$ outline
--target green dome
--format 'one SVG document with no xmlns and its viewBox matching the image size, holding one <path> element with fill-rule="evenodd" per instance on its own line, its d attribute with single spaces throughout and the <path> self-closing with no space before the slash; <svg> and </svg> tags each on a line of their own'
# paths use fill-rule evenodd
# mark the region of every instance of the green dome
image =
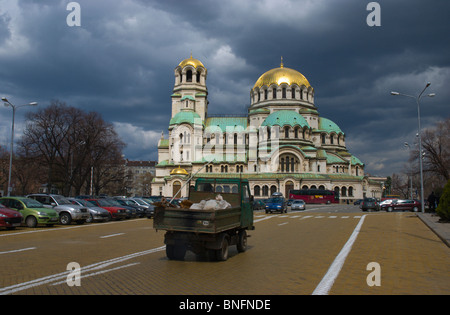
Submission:
<svg viewBox="0 0 450 315">
<path fill-rule="evenodd" d="M 190 124 L 192 125 L 196 124 L 197 125 L 201 125 L 202 123 L 201 117 L 196 113 L 191 110 L 182 110 L 182 111 L 176 114 L 170 121 L 169 125 L 178 125 L 184 123 Z"/>
<path fill-rule="evenodd" d="M 319 120 L 319 130 L 324 131 L 328 133 L 334 132 L 338 134 L 340 133 L 344 134 L 337 124 L 330 120 L 329 119 L 320 117 Z"/>
<path fill-rule="evenodd" d="M 272 126 L 277 125 L 281 127 L 288 125 L 292 127 L 297 126 L 305 127 L 303 126 L 310 127 L 303 116 L 294 111 L 290 110 L 280 110 L 282 111 L 277 111 L 268 116 L 262 124 L 262 126 Z"/>
</svg>

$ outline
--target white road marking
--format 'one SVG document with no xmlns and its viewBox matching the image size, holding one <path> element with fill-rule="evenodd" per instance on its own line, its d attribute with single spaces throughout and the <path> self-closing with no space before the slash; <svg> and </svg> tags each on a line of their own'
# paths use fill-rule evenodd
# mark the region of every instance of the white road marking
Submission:
<svg viewBox="0 0 450 315">
<path fill-rule="evenodd" d="M 60 273 L 51 275 L 33 280 L 22 283 L 17 284 L 2 288 L 0 288 L 0 295 L 6 295 L 25 290 L 34 287 L 49 283 L 59 282 L 64 279 L 67 279 L 67 277 L 71 271 L 66 271 Z M 141 256 L 146 255 L 165 250 L 165 245 L 160 247 L 119 257 L 104 261 L 92 264 L 81 268 L 81 274 L 83 274 L 95 270 L 102 269 L 111 265 L 118 263 Z M 108 269 L 103 272 L 111 271 L 111 269 Z M 128 264 L 127 267 L 135 264 Z M 116 267 L 112 269 L 118 269 Z"/>
<path fill-rule="evenodd" d="M 278 224 L 278 226 L 280 226 L 288 224 L 290 222 L 286 222 Z"/>
<path fill-rule="evenodd" d="M 335 259 L 325 275 L 321 281 L 311 295 L 327 295 L 339 273 L 351 249 L 353 244 L 355 241 L 363 223 L 366 215 L 363 215 L 354 230 L 352 234 L 340 252 Z"/>
<path fill-rule="evenodd" d="M 29 247 L 31 248 L 27 248 L 15 250 L 0 252 L 0 255 L 3 254 L 13 253 L 25 251 L 32 250 L 36 249 L 36 247 Z"/>
<path fill-rule="evenodd" d="M 126 234 L 124 233 L 115 233 L 117 234 L 113 234 L 104 236 L 100 236 L 99 238 L 108 238 L 118 236 Z"/>
</svg>

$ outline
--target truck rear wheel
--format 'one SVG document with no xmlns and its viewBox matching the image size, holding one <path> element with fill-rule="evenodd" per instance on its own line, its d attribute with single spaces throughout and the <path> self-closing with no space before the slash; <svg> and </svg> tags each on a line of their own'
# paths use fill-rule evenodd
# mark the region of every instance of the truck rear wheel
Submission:
<svg viewBox="0 0 450 315">
<path fill-rule="evenodd" d="M 229 241 L 227 236 L 225 235 L 222 236 L 221 248 L 217 250 L 216 251 L 216 259 L 219 261 L 225 261 L 228 259 L 229 249 Z"/>
<path fill-rule="evenodd" d="M 185 256 L 186 252 L 186 247 L 183 245 L 166 245 L 166 253 L 167 257 L 171 260 L 183 260 Z"/>
</svg>

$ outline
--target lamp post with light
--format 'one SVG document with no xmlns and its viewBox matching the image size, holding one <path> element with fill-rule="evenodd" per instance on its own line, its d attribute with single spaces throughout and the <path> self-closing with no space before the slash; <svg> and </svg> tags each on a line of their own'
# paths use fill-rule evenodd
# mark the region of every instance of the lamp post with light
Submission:
<svg viewBox="0 0 450 315">
<path fill-rule="evenodd" d="M 421 196 L 421 210 L 423 214 L 424 212 L 424 197 L 423 178 L 423 174 L 422 153 L 421 128 L 420 119 L 420 101 L 423 96 L 423 94 L 425 91 L 431 84 L 432 83 L 428 82 L 425 87 L 420 94 L 416 98 L 416 96 L 404 94 L 397 92 L 392 91 L 390 95 L 399 96 L 397 95 L 413 98 L 415 99 L 417 104 L 418 118 L 418 127 L 419 149 L 419 160 L 420 174 Z M 435 96 L 435 92 L 430 94 L 424 95 L 424 96 L 433 97 Z"/>
<path fill-rule="evenodd" d="M 11 140 L 10 149 L 10 153 L 9 172 L 8 181 L 7 196 L 9 197 L 12 189 L 11 184 L 12 165 L 13 153 L 14 130 L 15 114 L 16 109 L 25 106 L 38 106 L 37 102 L 32 102 L 27 104 L 16 106 L 9 102 L 7 98 L 6 97 L 2 97 L 2 101 L 6 102 L 3 104 L 7 107 L 9 106 L 13 108 L 12 125 Z"/>
</svg>

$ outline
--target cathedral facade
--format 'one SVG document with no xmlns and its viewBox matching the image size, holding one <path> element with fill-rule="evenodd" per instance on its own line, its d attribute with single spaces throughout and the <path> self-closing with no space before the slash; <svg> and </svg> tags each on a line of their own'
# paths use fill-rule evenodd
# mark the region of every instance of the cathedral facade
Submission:
<svg viewBox="0 0 450 315">
<path fill-rule="evenodd" d="M 314 101 L 315 90 L 299 71 L 285 67 L 281 61 L 280 67 L 265 72 L 256 81 L 250 92 L 251 103 L 245 116 L 231 115 L 208 115 L 207 69 L 202 62 L 191 57 L 179 63 L 174 72 L 175 82 L 172 97 L 172 111 L 167 138 L 163 133 L 158 143 L 158 162 L 152 188 L 152 195 L 173 196 L 181 189 L 177 197 L 187 197 L 190 177 L 241 178 L 249 180 L 251 191 L 255 198 L 266 198 L 275 192 L 282 192 L 285 197 L 291 189 L 325 189 L 332 190 L 339 194 L 341 202 L 348 202 L 365 197 L 381 197 L 382 182 L 369 178 L 364 172 L 364 163 L 347 150 L 345 133 L 332 120 L 320 116 Z"/>
</svg>

